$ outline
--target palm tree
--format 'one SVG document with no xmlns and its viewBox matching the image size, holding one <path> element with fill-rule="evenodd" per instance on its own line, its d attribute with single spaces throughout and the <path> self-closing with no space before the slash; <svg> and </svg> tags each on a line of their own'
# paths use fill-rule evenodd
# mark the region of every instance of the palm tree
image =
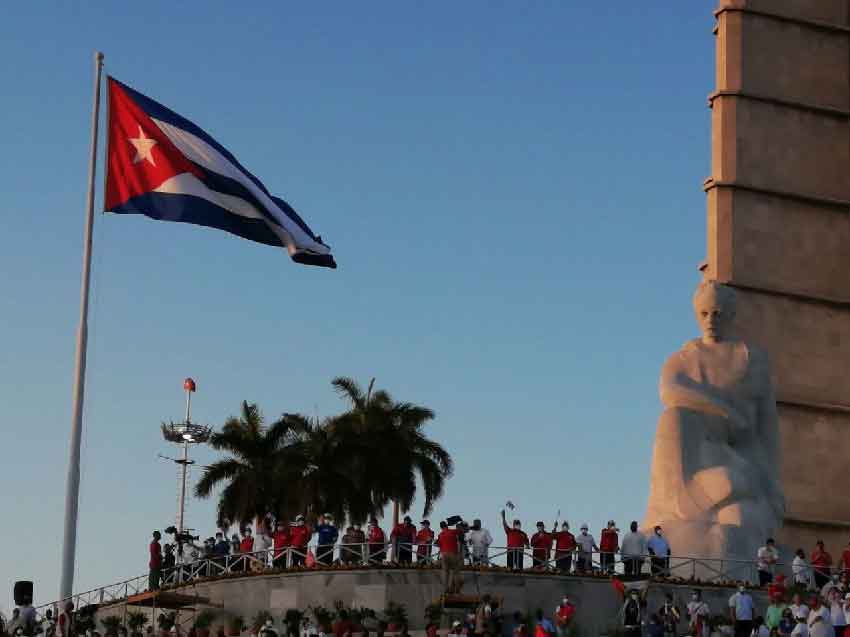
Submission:
<svg viewBox="0 0 850 637">
<path fill-rule="evenodd" d="M 298 467 L 298 463 L 293 461 L 288 444 L 299 435 L 290 420 L 280 419 L 267 428 L 264 424 L 263 416 L 257 405 L 243 401 L 240 417 L 229 417 L 221 430 L 211 436 L 209 444 L 216 450 L 229 452 L 230 456 L 218 461 L 207 467 L 195 488 L 195 496 L 206 499 L 218 485 L 226 483 L 220 495 L 217 515 L 219 527 L 226 528 L 230 523 L 246 524 L 286 504 L 285 492 L 281 492 L 280 485 L 291 481 L 291 472 Z"/>
<path fill-rule="evenodd" d="M 331 382 L 339 394 L 350 403 L 350 410 L 334 419 L 330 425 L 338 434 L 349 440 L 354 473 L 360 482 L 360 488 L 369 492 L 373 510 L 380 510 L 392 500 L 405 511 L 412 506 L 417 490 L 417 476 L 421 479 L 424 495 L 423 515 L 429 515 L 436 500 L 442 495 L 446 481 L 454 471 L 450 454 L 439 444 L 429 439 L 423 431 L 424 425 L 434 418 L 434 412 L 428 408 L 405 402 L 395 402 L 386 390 L 374 390 L 374 378 L 365 392 L 352 378 L 338 377 Z"/>
</svg>

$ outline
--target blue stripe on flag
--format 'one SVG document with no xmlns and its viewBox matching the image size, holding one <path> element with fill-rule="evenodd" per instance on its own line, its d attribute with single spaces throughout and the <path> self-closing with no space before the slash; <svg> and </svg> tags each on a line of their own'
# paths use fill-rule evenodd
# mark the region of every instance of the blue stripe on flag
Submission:
<svg viewBox="0 0 850 637">
<path fill-rule="evenodd" d="M 221 229 L 243 238 L 277 247 L 286 247 L 279 237 L 272 231 L 265 220 L 242 217 L 216 205 L 208 200 L 190 195 L 167 193 L 150 192 L 129 200 L 111 211 L 120 214 L 142 214 L 152 219 L 188 223 Z"/>
</svg>

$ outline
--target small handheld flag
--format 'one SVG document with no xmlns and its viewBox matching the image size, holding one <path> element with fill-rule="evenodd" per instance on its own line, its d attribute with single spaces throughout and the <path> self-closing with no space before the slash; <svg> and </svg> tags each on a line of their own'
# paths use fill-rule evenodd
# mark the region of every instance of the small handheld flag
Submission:
<svg viewBox="0 0 850 637">
<path fill-rule="evenodd" d="M 286 248 L 293 261 L 304 264 L 335 268 L 336 264 L 329 248 L 285 201 L 273 196 L 257 178 L 242 167 L 233 155 L 201 128 L 164 106 L 110 77 L 108 81 L 109 116 L 105 210 L 121 214 L 143 214 L 153 219 L 182 222 L 217 228 L 256 242 Z"/>
</svg>

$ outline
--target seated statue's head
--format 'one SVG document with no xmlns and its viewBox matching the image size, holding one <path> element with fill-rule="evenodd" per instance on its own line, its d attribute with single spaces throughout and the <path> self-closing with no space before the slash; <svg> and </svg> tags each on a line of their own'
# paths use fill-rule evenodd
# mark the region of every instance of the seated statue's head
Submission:
<svg viewBox="0 0 850 637">
<path fill-rule="evenodd" d="M 716 343 L 730 338 L 732 326 L 735 314 L 735 293 L 733 289 L 710 279 L 699 284 L 693 297 L 693 305 L 697 321 L 701 329 L 703 343 Z"/>
</svg>

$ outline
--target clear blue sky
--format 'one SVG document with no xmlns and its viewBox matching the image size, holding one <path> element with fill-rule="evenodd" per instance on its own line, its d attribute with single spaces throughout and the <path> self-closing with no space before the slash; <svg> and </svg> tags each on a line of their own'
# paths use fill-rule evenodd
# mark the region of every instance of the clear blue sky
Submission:
<svg viewBox="0 0 850 637">
<path fill-rule="evenodd" d="M 91 341 L 84 441 L 76 591 L 143 573 L 150 531 L 174 522 L 177 469 L 156 456 L 175 452 L 160 439 L 159 422 L 183 415 L 182 378 L 191 374 L 198 382 L 194 414 L 201 421 L 219 425 L 245 399 L 258 402 L 271 419 L 285 410 L 328 415 L 343 407 L 328 385 L 335 375 L 371 378 L 398 398 L 426 404 L 438 413 L 429 433 L 452 451 L 458 469 L 434 515 L 481 516 L 492 529 L 505 499 L 516 502 L 526 525 L 561 510 L 575 526 L 586 520 L 596 532 L 611 516 L 622 524 L 643 517 L 658 401 L 657 380 L 662 359 L 696 333 L 688 302 L 705 252 L 705 197 L 700 187 L 709 170 L 709 113 L 705 100 L 713 85 L 713 2 L 448 3 L 211 3 L 61 4 L 15 3 L 0 22 L 0 88 L 3 106 L 2 201 L 0 395 L 4 409 L 0 474 L 5 547 L 0 556 L 0 606 L 9 610 L 13 579 L 34 578 L 38 603 L 57 596 L 90 116 L 93 50 L 105 51 L 107 72 L 202 125 L 276 193 L 288 199 L 333 248 L 340 270 L 311 269 L 291 263 L 285 252 L 207 229 L 128 216 L 100 216 L 96 219 Z M 213 502 L 191 502 L 187 519 L 205 535 L 213 531 Z"/>
</svg>

